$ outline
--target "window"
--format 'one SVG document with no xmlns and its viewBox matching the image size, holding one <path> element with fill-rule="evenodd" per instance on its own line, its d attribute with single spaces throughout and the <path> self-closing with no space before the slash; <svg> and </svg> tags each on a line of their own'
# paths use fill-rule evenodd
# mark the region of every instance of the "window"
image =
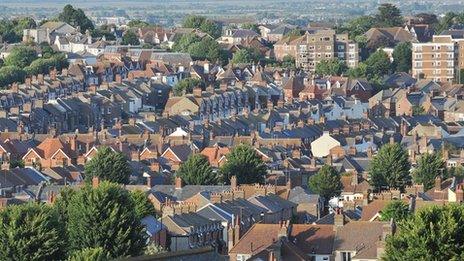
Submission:
<svg viewBox="0 0 464 261">
<path fill-rule="evenodd" d="M 351 261 L 351 252 L 342 252 L 342 261 Z"/>
</svg>

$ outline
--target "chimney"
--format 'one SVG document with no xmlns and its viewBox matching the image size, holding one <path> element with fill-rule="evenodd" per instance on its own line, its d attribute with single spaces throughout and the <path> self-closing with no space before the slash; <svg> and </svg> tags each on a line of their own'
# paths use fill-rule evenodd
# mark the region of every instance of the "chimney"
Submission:
<svg viewBox="0 0 464 261">
<path fill-rule="evenodd" d="M 368 147 L 366 151 L 367 156 L 368 158 L 372 158 L 373 154 L 372 148 L 370 147 Z"/>
<path fill-rule="evenodd" d="M 442 179 L 440 175 L 436 177 L 435 181 L 435 185 L 434 187 L 436 192 L 441 191 L 442 189 L 441 187 Z"/>
<path fill-rule="evenodd" d="M 10 163 L 6 161 L 4 161 L 1 165 L 1 170 L 10 170 Z"/>
<path fill-rule="evenodd" d="M 182 189 L 182 180 L 181 178 L 176 176 L 175 179 L 175 189 Z"/>
<path fill-rule="evenodd" d="M 76 143 L 77 137 L 77 135 L 75 134 L 71 136 L 70 139 L 70 147 L 72 151 L 76 151 L 77 149 Z"/>
<path fill-rule="evenodd" d="M 56 200 L 56 195 L 54 191 L 50 191 L 48 194 L 47 201 L 50 204 L 54 204 Z"/>
<path fill-rule="evenodd" d="M 63 76 L 67 77 L 68 75 L 68 69 L 67 68 L 63 68 L 61 74 Z"/>
<path fill-rule="evenodd" d="M 116 74 L 115 78 L 115 82 L 120 83 L 122 83 L 122 76 L 120 74 Z"/>
<path fill-rule="evenodd" d="M 222 201 L 222 195 L 219 193 L 212 192 L 210 195 L 210 201 L 212 204 L 221 203 Z"/>
<path fill-rule="evenodd" d="M 54 81 L 58 78 L 56 78 L 57 76 L 57 72 L 56 68 L 52 68 L 54 69 L 50 70 L 49 75 L 50 75 L 50 79 Z"/>
<path fill-rule="evenodd" d="M 235 221 L 234 231 L 235 229 L 234 234 L 234 242 L 238 243 L 240 239 L 241 235 L 240 234 L 241 226 L 240 215 L 238 215 L 235 220 L 236 222 Z"/>
<path fill-rule="evenodd" d="M 28 87 L 30 87 L 32 82 L 30 77 L 27 77 L 25 80 L 25 85 Z"/>
<path fill-rule="evenodd" d="M 236 243 L 234 240 L 235 238 L 235 229 L 233 225 L 231 224 L 228 230 L 228 250 L 230 251 Z"/>
<path fill-rule="evenodd" d="M 98 187 L 100 182 L 99 177 L 95 176 L 92 178 L 92 186 L 93 188 L 97 188 Z"/>
<path fill-rule="evenodd" d="M 230 182 L 232 190 L 236 189 L 237 187 L 237 179 L 235 175 L 233 175 L 230 180 Z"/>
<path fill-rule="evenodd" d="M 16 82 L 12 84 L 11 87 L 11 92 L 14 93 L 18 93 L 19 91 L 19 87 L 17 82 Z"/>
<path fill-rule="evenodd" d="M 345 222 L 345 217 L 342 208 L 338 208 L 335 210 L 334 223 L 334 229 L 338 228 L 336 227 L 340 227 L 344 226 Z"/>
<path fill-rule="evenodd" d="M 389 143 L 391 144 L 395 144 L 395 141 L 393 136 L 390 136 Z"/>
<path fill-rule="evenodd" d="M 313 156 L 313 158 L 311 158 L 310 165 L 311 168 L 314 169 L 316 168 L 316 160 Z"/>
<path fill-rule="evenodd" d="M 458 203 L 462 203 L 464 200 L 464 192 L 461 184 L 460 183 L 457 187 L 456 192 L 456 202 Z"/>
<path fill-rule="evenodd" d="M 330 154 L 327 156 L 326 163 L 327 165 L 332 166 L 333 158 L 332 159 L 332 154 Z"/>
<path fill-rule="evenodd" d="M 147 180 L 147 187 L 151 188 L 152 186 L 153 188 L 154 183 L 153 185 L 153 180 L 152 176 L 148 174 L 146 178 Z"/>
<path fill-rule="evenodd" d="M 42 74 L 38 74 L 37 77 L 38 84 L 43 85 L 44 83 L 44 75 Z"/>
<path fill-rule="evenodd" d="M 210 70 L 210 66 L 209 62 L 205 62 L 203 66 L 203 70 L 204 74 L 209 74 Z"/>
</svg>

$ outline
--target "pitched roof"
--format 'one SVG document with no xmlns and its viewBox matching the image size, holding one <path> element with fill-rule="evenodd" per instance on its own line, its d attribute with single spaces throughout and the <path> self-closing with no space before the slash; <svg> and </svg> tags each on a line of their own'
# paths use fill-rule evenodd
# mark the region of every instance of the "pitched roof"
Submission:
<svg viewBox="0 0 464 261">
<path fill-rule="evenodd" d="M 335 236 L 335 233 L 332 225 L 316 225 L 298 224 L 294 224 L 291 228 L 290 236 L 289 240 L 295 244 L 298 248 L 307 254 L 329 255 L 332 253 Z"/>
<path fill-rule="evenodd" d="M 45 140 L 34 149 L 42 158 L 46 159 L 50 159 L 57 151 L 61 149 L 66 155 L 70 157 L 74 156 L 68 144 L 63 143 L 59 138 L 46 138 Z"/>
</svg>

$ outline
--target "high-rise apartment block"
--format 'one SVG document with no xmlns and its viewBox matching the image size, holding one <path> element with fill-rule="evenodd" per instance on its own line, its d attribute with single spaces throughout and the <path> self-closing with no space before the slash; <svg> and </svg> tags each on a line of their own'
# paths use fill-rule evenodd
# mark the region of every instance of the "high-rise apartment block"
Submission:
<svg viewBox="0 0 464 261">
<path fill-rule="evenodd" d="M 412 49 L 412 76 L 418 79 L 430 79 L 439 82 L 460 82 L 460 72 L 464 67 L 464 30 L 448 30 L 439 35 L 434 35 L 432 41 L 427 43 L 413 43 Z"/>
</svg>

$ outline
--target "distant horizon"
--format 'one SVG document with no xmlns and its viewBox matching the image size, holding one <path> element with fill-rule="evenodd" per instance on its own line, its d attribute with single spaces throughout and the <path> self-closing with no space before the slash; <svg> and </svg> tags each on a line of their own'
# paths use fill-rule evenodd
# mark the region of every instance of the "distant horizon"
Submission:
<svg viewBox="0 0 464 261">
<path fill-rule="evenodd" d="M 132 1 L 114 0 L 103 0 L 99 1 L 81 0 L 72 1 L 58 0 L 3 0 L 0 4 L 0 18 L 4 18 L 20 16 L 28 16 L 40 18 L 50 18 L 56 16 L 66 4 L 70 4 L 85 11 L 90 17 L 117 16 L 125 16 L 131 19 L 139 19 L 169 24 L 173 21 L 180 21 L 187 14 L 196 14 L 214 18 L 221 17 L 245 17 L 250 16 L 255 17 L 257 21 L 264 18 L 269 19 L 279 18 L 283 19 L 309 21 L 344 21 L 356 17 L 375 13 L 377 6 L 383 3 L 391 3 L 397 5 L 405 16 L 425 12 L 440 15 L 450 11 L 457 12 L 464 12 L 464 1 L 448 0 L 439 1 L 431 0 L 424 0 L 419 3 L 415 0 L 393 1 L 361 0 L 289 0 L 285 1 L 279 0 L 232 0 L 228 1 L 220 0 L 136 0 Z M 167 19 L 172 21 L 163 21 Z"/>
</svg>

